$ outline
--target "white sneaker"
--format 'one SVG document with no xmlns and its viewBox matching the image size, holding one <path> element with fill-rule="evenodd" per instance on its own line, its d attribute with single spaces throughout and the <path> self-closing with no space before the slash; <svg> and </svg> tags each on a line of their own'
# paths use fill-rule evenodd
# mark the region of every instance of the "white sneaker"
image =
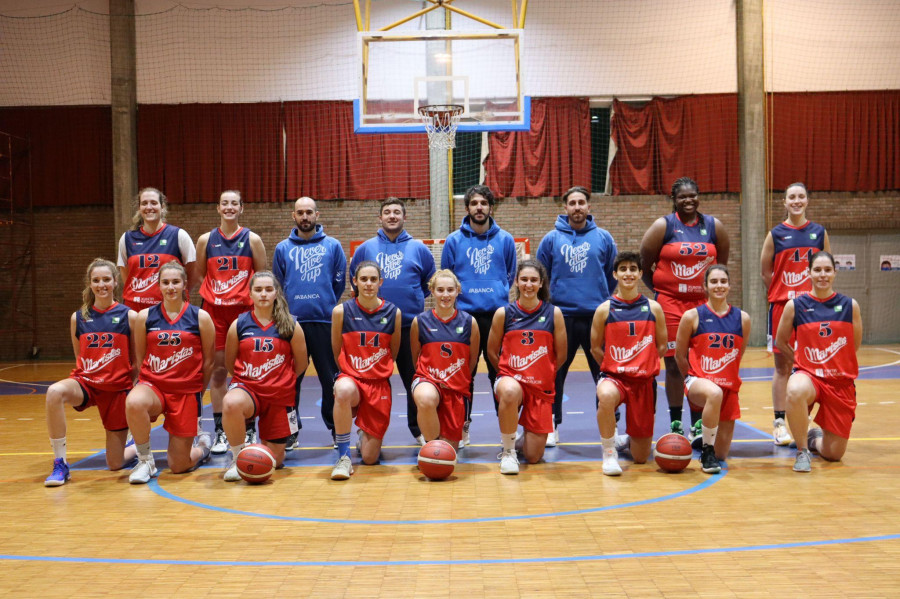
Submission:
<svg viewBox="0 0 900 599">
<path fill-rule="evenodd" d="M 416 443 L 421 447 L 425 445 L 426 442 L 424 436 L 421 434 L 416 437 L 415 438 Z"/>
<path fill-rule="evenodd" d="M 223 478 L 224 482 L 236 482 L 241 480 L 241 477 L 237 469 L 236 460 L 237 459 L 233 459 L 231 464 L 225 472 Z"/>
<path fill-rule="evenodd" d="M 777 446 L 786 446 L 791 444 L 793 440 L 784 420 L 781 417 L 774 420 L 773 440 L 773 444 Z"/>
<path fill-rule="evenodd" d="M 553 432 L 548 434 L 546 443 L 545 447 L 556 447 L 559 442 L 559 433 L 558 429 L 555 425 Z"/>
<path fill-rule="evenodd" d="M 146 460 L 139 459 L 138 463 L 132 470 L 129 476 L 129 483 L 134 484 L 145 484 L 158 475 L 158 471 L 152 456 Z"/>
<path fill-rule="evenodd" d="M 498 456 L 500 460 L 500 471 L 502 474 L 513 475 L 517 475 L 519 472 L 519 462 L 515 449 L 502 451 Z"/>
<path fill-rule="evenodd" d="M 464 424 L 462 433 L 462 437 L 458 445 L 458 448 L 461 449 L 467 446 L 467 445 L 471 445 L 469 429 L 471 423 L 467 421 Z"/>
<path fill-rule="evenodd" d="M 228 446 L 227 438 L 224 431 L 216 431 L 215 439 L 211 447 L 211 453 L 217 455 L 223 454 L 227 452 Z"/>
<path fill-rule="evenodd" d="M 332 471 L 331 478 L 333 480 L 348 480 L 354 471 L 350 457 L 345 455 L 340 457 L 336 463 Z"/>
<path fill-rule="evenodd" d="M 257 434 L 255 429 L 251 429 L 246 431 L 245 438 L 245 445 L 248 445 L 257 443 Z"/>
<path fill-rule="evenodd" d="M 622 435 L 616 433 L 615 438 L 615 448 L 617 452 L 626 451 L 630 449 L 630 436 L 626 434 Z"/>
<path fill-rule="evenodd" d="M 614 448 L 609 450 L 604 450 L 603 454 L 602 469 L 604 475 L 611 476 L 618 476 L 622 474 L 622 469 L 618 462 L 618 453 Z"/>
</svg>

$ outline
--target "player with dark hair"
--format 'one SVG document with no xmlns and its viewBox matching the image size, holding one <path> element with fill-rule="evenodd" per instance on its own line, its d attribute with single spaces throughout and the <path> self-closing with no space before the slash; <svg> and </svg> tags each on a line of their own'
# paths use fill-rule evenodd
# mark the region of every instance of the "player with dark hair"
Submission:
<svg viewBox="0 0 900 599">
<path fill-rule="evenodd" d="M 775 445 L 783 446 L 791 444 L 792 439 L 785 423 L 785 398 L 787 382 L 793 365 L 773 343 L 786 302 L 807 293 L 812 288 L 809 276 L 809 256 L 820 250 L 830 251 L 829 237 L 824 227 L 807 219 L 806 212 L 809 202 L 808 192 L 804 183 L 796 182 L 787 187 L 783 201 L 787 214 L 787 219 L 773 228 L 764 241 L 760 259 L 760 272 L 768 291 L 769 309 L 767 323 L 767 349 L 774 354 L 775 369 L 772 381 L 772 395 L 774 411 L 773 440 Z"/>
<path fill-rule="evenodd" d="M 126 417 L 137 448 L 138 462 L 128 478 L 132 484 L 145 484 L 158 474 L 151 450 L 151 424 L 161 415 L 165 415 L 164 428 L 169 434 L 167 461 L 173 473 L 190 472 L 210 457 L 210 435 L 198 431 L 202 397 L 212 371 L 215 339 L 215 328 L 207 312 L 187 302 L 187 274 L 183 266 L 173 260 L 159 268 L 159 284 L 163 299 L 162 303 L 141 311 L 136 319 L 133 336 L 136 362 L 141 364 L 138 382 L 128 395 L 126 401 Z"/>
<path fill-rule="evenodd" d="M 390 379 L 400 344 L 401 311 L 390 302 L 378 297 L 383 280 L 378 264 L 372 261 L 361 261 L 356 266 L 352 281 L 357 297 L 335 307 L 332 314 L 332 350 L 341 372 L 334 384 L 335 405 L 334 418 L 338 458 L 331 475 L 332 480 L 347 480 L 354 471 L 349 454 L 350 435 L 354 416 L 359 430 L 359 450 L 363 463 L 371 465 L 378 461 L 383 439 L 389 425 L 392 400 Z"/>
<path fill-rule="evenodd" d="M 863 336 L 861 312 L 857 301 L 834 291 L 835 268 L 833 255 L 822 250 L 809 259 L 809 270 L 812 286 L 811 292 L 787 301 L 776 336 L 777 347 L 795 364 L 795 370 L 788 380 L 786 397 L 788 423 L 798 448 L 793 470 L 799 472 L 809 472 L 811 468 L 810 450 L 829 461 L 839 461 L 845 453 L 857 405 L 855 383 L 859 371 L 857 355 Z M 815 402 L 820 405 L 814 420 L 820 427 L 808 428 L 808 416 Z M 796 335 L 796 351 L 790 341 L 792 334 Z"/>
<path fill-rule="evenodd" d="M 267 262 L 266 250 L 260 237 L 238 223 L 244 208 L 240 191 L 228 190 L 221 194 L 216 208 L 221 220 L 218 227 L 200 236 L 197 243 L 196 276 L 201 280 L 200 294 L 203 299 L 203 307 L 209 314 L 214 324 L 216 332 L 214 365 L 209 385 L 210 395 L 213 412 L 215 435 L 211 449 L 212 454 L 224 454 L 227 450 L 227 441 L 222 422 L 223 401 L 226 391 L 227 374 L 224 354 L 228 329 L 239 315 L 247 311 L 252 304 L 249 293 L 249 282 L 254 272 L 264 270 Z M 248 442 L 252 442 L 254 428 L 247 430 Z"/>
<path fill-rule="evenodd" d="M 706 473 L 713 474 L 721 471 L 720 460 L 727 459 L 733 437 L 735 421 L 740 417 L 739 392 L 742 382 L 739 375 L 740 362 L 751 331 L 751 320 L 747 313 L 728 304 L 730 281 L 727 266 L 715 264 L 705 270 L 703 284 L 708 296 L 708 301 L 685 312 L 677 331 L 675 359 L 685 381 L 684 387 L 691 409 L 703 413 L 700 423 L 701 453 L 701 469 Z"/>
<path fill-rule="evenodd" d="M 245 443 L 246 422 L 259 418 L 259 438 L 274 454 L 278 468 L 283 464 L 287 439 L 298 430 L 298 417 L 294 402 L 296 377 L 308 366 L 306 343 L 302 329 L 291 314 L 279 283 L 270 271 L 256 271 L 249 283 L 252 309 L 240 315 L 229 328 L 224 361 L 233 375 L 232 382 L 224 399 L 223 423 L 232 449 L 232 460 L 223 477 L 228 483 L 240 480 L 236 460 Z"/>
<path fill-rule="evenodd" d="M 496 311 L 491 328 L 488 346 L 488 357 L 499 374 L 494 388 L 499 404 L 498 416 L 503 450 L 499 455 L 501 473 L 515 475 L 520 471 L 516 448 L 516 435 L 518 423 L 522 425 L 524 430 L 521 449 L 528 464 L 535 464 L 543 457 L 548 434 L 553 432 L 553 403 L 556 395 L 555 384 L 557 370 L 565 360 L 566 330 L 561 309 L 549 303 L 550 296 L 548 276 L 542 264 L 534 260 L 526 260 L 518 264 L 512 303 Z"/>
<path fill-rule="evenodd" d="M 659 304 L 641 294 L 637 288 L 641 279 L 640 258 L 638 252 L 619 252 L 614 262 L 614 275 L 617 281 L 617 292 L 595 310 L 591 332 L 591 348 L 594 357 L 600 365 L 601 373 L 597 388 L 597 420 L 603 451 L 602 472 L 611 477 L 623 473 L 618 461 L 615 412 L 619 404 L 627 404 L 626 417 L 626 433 L 622 445 L 629 447 L 635 463 L 645 463 L 650 455 L 655 415 L 656 393 L 656 377 L 660 369 L 659 363 L 667 348 L 667 335 L 664 316 Z"/>
<path fill-rule="evenodd" d="M 703 304 L 706 300 L 704 288 L 704 274 L 710 264 L 727 264 L 730 250 L 729 236 L 719 219 L 700 213 L 699 187 L 693 179 L 683 176 L 673 183 L 670 197 L 673 203 L 673 212 L 657 219 L 644 234 L 640 248 L 642 262 L 643 280 L 649 289 L 655 292 L 666 318 L 668 338 L 668 349 L 664 360 L 666 369 L 665 384 L 670 416 L 671 431 L 680 434 L 685 432 L 682 424 L 684 380 L 675 359 L 675 343 L 680 321 L 686 311 Z M 692 410 L 690 436 L 700 445 L 701 427 L 701 412 Z"/>
<path fill-rule="evenodd" d="M 53 472 L 44 482 L 45 486 L 61 486 L 69 480 L 70 476 L 66 455 L 66 432 L 65 405 L 71 405 L 78 413 L 92 406 L 97 406 L 106 435 L 106 460 L 109 470 L 119 470 L 135 458 L 136 451 L 133 445 L 126 446 L 128 426 L 125 414 L 125 398 L 132 385 L 134 374 L 131 334 L 137 314 L 126 306 L 115 301 L 120 278 L 117 269 L 112 262 L 97 257 L 87 268 L 82 307 L 70 317 L 70 335 L 77 364 L 68 377 L 49 386 L 46 396 L 46 414 L 48 431 L 54 456 Z"/>
</svg>

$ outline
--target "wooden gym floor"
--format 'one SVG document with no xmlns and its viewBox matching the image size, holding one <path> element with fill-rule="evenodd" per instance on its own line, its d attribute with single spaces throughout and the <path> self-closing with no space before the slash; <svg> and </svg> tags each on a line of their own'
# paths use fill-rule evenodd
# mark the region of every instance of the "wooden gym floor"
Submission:
<svg viewBox="0 0 900 599">
<path fill-rule="evenodd" d="M 656 597 L 892 597 L 900 595 L 900 468 L 894 457 L 900 438 L 897 392 L 900 388 L 900 347 L 865 347 L 860 354 L 863 373 L 857 385 L 860 407 L 844 462 L 832 465 L 815 458 L 811 475 L 792 473 L 794 451 L 771 446 L 770 356 L 751 348 L 744 359 L 743 415 L 728 467 L 720 476 L 704 475 L 695 460 L 684 474 L 664 474 L 653 465 L 624 462 L 625 472 L 619 479 L 602 476 L 588 373 L 571 373 L 560 447 L 547 450 L 547 463 L 524 467 L 517 478 L 498 474 L 498 433 L 484 375 L 478 378 L 473 447 L 462 450 L 455 475 L 445 482 L 427 482 L 414 467 L 416 451 L 401 416 L 405 412 L 395 384 L 395 411 L 382 466 L 359 467 L 349 482 L 329 480 L 334 454 L 313 400 L 303 400 L 302 449 L 290 453 L 287 466 L 262 487 L 222 482 L 223 457 L 186 476 L 165 471 L 149 486 L 129 486 L 126 472 L 103 471 L 101 426 L 96 411 L 67 412 L 71 482 L 58 489 L 41 485 L 53 464 L 44 421 L 43 393 L 49 382 L 67 376 L 71 363 L 0 364 L 0 508 L 6 520 L 0 532 L 0 595 L 28 597 L 233 597 Z M 319 397 L 316 377 L 306 377 L 303 398 Z M 657 434 L 668 424 L 660 388 Z M 165 434 L 158 428 L 152 436 L 155 450 L 165 449 Z M 164 465 L 164 451 L 157 451 L 157 463 Z"/>
</svg>

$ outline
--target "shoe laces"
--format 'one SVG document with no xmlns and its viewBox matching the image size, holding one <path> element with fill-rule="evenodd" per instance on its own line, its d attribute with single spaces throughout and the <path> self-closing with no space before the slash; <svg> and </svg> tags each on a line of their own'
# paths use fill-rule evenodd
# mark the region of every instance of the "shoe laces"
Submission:
<svg viewBox="0 0 900 599">
<path fill-rule="evenodd" d="M 54 460 L 53 470 L 53 474 L 64 473 L 66 469 L 66 464 L 62 458 L 58 458 Z"/>
</svg>

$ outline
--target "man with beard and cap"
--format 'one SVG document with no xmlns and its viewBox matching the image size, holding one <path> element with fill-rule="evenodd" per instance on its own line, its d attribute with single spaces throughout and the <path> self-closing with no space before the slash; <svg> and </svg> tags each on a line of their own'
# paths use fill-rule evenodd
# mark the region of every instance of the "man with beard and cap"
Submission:
<svg viewBox="0 0 900 599">
<path fill-rule="evenodd" d="M 331 348 L 331 313 L 345 290 L 347 261 L 340 242 L 325 234 L 323 226 L 317 222 L 320 215 L 315 200 L 308 197 L 302 197 L 295 201 L 292 217 L 296 226 L 288 237 L 277 245 L 273 258 L 273 272 L 283 288 L 291 314 L 295 316 L 304 332 L 309 358 L 314 365 L 322 388 L 321 415 L 326 426 L 334 438 L 333 409 L 334 404 L 333 385 L 338 370 Z M 304 375 L 300 375 L 296 382 L 295 408 L 299 409 L 300 385 Z M 296 433 L 288 441 L 286 448 L 290 450 L 297 447 Z"/>
</svg>

